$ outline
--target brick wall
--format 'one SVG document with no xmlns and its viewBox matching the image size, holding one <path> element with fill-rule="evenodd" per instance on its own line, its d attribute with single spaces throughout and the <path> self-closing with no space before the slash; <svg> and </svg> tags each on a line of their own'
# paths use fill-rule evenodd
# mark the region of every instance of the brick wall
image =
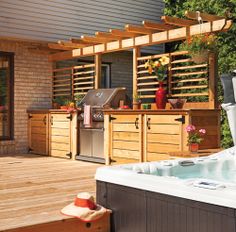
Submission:
<svg viewBox="0 0 236 232">
<path fill-rule="evenodd" d="M 51 93 L 52 83 L 50 78 L 51 74 L 52 64 L 48 60 L 48 53 L 33 49 L 34 45 L 35 44 L 23 42 L 0 41 L 0 51 L 11 52 L 15 52 L 15 60 L 14 58 L 15 65 L 14 72 L 15 80 L 14 107 L 14 141 L 0 141 L 0 154 L 15 153 L 13 152 L 22 153 L 26 153 L 28 145 L 27 142 L 27 115 L 26 110 L 29 108 L 50 108 L 51 104 Z"/>
</svg>

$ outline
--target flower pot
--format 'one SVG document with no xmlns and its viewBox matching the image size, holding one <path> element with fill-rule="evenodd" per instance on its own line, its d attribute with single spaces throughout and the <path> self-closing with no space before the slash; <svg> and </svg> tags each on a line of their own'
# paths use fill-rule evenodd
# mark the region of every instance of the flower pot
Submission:
<svg viewBox="0 0 236 232">
<path fill-rule="evenodd" d="M 157 109 L 165 109 L 167 100 L 166 94 L 166 90 L 163 87 L 163 82 L 160 81 L 159 83 L 159 87 L 157 91 L 156 92 L 156 99 L 155 97 Z"/>
<path fill-rule="evenodd" d="M 141 108 L 141 103 L 139 102 L 133 102 L 133 110 L 137 110 Z"/>
<path fill-rule="evenodd" d="M 60 109 L 65 110 L 69 109 L 68 108 L 68 106 L 61 106 Z"/>
<path fill-rule="evenodd" d="M 207 51 L 201 51 L 201 52 L 191 55 L 193 61 L 197 64 L 206 63 L 208 62 L 209 52 Z"/>
<path fill-rule="evenodd" d="M 189 148 L 190 152 L 194 152 L 197 153 L 199 149 L 199 144 L 197 143 L 191 143 L 190 145 L 189 143 Z"/>
</svg>

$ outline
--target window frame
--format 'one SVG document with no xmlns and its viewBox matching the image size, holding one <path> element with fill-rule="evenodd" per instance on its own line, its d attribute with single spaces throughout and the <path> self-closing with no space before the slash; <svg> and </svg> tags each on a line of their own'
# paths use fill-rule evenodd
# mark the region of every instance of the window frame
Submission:
<svg viewBox="0 0 236 232">
<path fill-rule="evenodd" d="M 6 56 L 9 58 L 10 62 L 9 64 L 10 68 L 10 78 L 9 82 L 10 86 L 8 87 L 10 87 L 9 92 L 10 90 L 10 100 L 9 105 L 10 123 L 9 128 L 10 132 L 8 137 L 1 137 L 0 135 L 0 141 L 13 140 L 14 140 L 14 53 L 12 52 L 8 52 L 0 51 L 0 56 Z"/>
</svg>

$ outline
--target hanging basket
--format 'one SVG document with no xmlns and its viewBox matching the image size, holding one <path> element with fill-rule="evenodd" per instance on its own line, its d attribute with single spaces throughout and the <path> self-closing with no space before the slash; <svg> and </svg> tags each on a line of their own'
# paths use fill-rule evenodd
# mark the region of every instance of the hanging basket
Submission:
<svg viewBox="0 0 236 232">
<path fill-rule="evenodd" d="M 209 52 L 207 51 L 201 51 L 201 52 L 191 55 L 193 62 L 197 63 L 195 64 L 207 63 L 208 61 L 209 56 Z"/>
</svg>

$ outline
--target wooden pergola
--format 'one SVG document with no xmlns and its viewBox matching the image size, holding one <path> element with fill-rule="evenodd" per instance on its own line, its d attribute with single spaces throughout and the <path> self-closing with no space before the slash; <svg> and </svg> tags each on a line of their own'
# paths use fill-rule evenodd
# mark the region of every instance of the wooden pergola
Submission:
<svg viewBox="0 0 236 232">
<path fill-rule="evenodd" d="M 59 50 L 61 51 L 50 55 L 50 61 L 54 62 L 64 60 L 66 60 L 88 56 L 95 56 L 95 61 L 94 74 L 95 72 L 94 88 L 99 88 L 99 86 L 101 75 L 101 55 L 107 53 L 125 50 L 133 49 L 133 93 L 137 94 L 137 85 L 138 63 L 140 55 L 140 47 L 155 45 L 176 41 L 184 40 L 191 36 L 201 34 L 223 32 L 221 31 L 226 31 L 232 26 L 232 20 L 227 20 L 225 17 L 213 15 L 205 13 L 185 11 L 186 19 L 167 16 L 162 16 L 161 18 L 162 22 L 143 21 L 140 26 L 127 24 L 123 30 L 117 29 L 112 29 L 108 32 L 96 32 L 94 36 L 88 36 L 84 35 L 79 38 L 71 38 L 70 41 L 58 41 L 58 43 L 52 43 L 48 44 L 49 48 Z"/>
</svg>

